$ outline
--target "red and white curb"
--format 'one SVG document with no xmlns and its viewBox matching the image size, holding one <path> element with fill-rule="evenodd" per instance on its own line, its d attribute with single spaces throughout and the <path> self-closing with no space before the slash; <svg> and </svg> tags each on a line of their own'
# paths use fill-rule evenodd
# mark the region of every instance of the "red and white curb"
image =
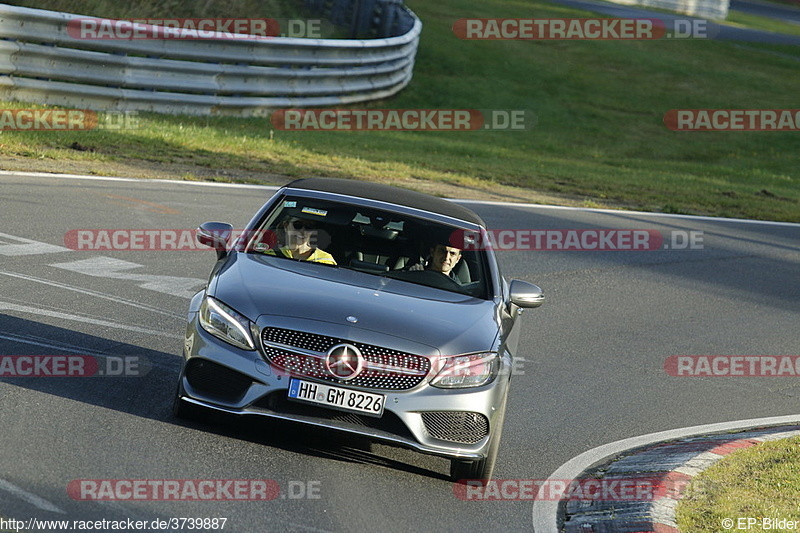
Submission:
<svg viewBox="0 0 800 533">
<path fill-rule="evenodd" d="M 678 533 L 675 517 L 675 511 L 679 501 L 693 477 L 733 452 L 764 442 L 800 435 L 800 426 L 789 426 L 737 433 L 704 436 L 650 446 L 585 473 L 581 478 L 612 480 L 616 479 L 627 480 L 643 477 L 655 481 L 657 498 L 647 501 L 616 501 L 606 502 L 579 500 L 566 502 L 563 529 L 564 533 L 602 533 L 614 531 L 660 533 Z"/>
<path fill-rule="evenodd" d="M 646 532 L 659 533 L 676 532 L 675 509 L 682 493 L 691 478 L 735 450 L 766 441 L 800 435 L 800 414 L 711 424 L 674 429 L 615 441 L 589 450 L 569 460 L 551 474 L 547 481 L 579 480 L 603 477 L 633 479 L 641 477 L 661 486 L 656 499 L 633 501 L 571 501 L 535 500 L 532 509 L 533 532 L 538 533 L 598 533 L 622 532 L 635 533 Z"/>
</svg>

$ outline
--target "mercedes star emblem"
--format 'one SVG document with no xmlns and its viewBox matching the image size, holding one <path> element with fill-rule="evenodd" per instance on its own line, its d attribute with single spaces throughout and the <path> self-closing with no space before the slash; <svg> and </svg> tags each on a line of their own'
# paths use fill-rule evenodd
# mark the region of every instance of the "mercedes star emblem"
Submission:
<svg viewBox="0 0 800 533">
<path fill-rule="evenodd" d="M 333 347 L 327 352 L 327 356 L 325 360 L 325 367 L 332 376 L 342 380 L 349 380 L 354 378 L 361 372 L 364 362 L 362 355 L 356 347 L 350 344 L 340 344 Z"/>
</svg>

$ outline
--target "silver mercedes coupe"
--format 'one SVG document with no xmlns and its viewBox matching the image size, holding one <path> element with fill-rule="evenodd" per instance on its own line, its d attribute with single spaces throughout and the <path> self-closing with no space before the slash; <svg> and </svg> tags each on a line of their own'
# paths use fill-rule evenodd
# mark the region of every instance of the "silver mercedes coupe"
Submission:
<svg viewBox="0 0 800 533">
<path fill-rule="evenodd" d="M 210 411 L 249 417 L 265 417 L 344 432 L 450 459 L 453 480 L 490 479 L 498 452 L 519 334 L 521 309 L 537 307 L 545 300 L 540 287 L 520 280 L 508 282 L 502 277 L 482 219 L 473 212 L 453 202 L 390 186 L 343 179 L 300 179 L 278 190 L 240 231 L 222 222 L 206 222 L 198 230 L 198 242 L 216 249 L 217 259 L 206 287 L 191 300 L 174 415 L 200 419 Z"/>
</svg>

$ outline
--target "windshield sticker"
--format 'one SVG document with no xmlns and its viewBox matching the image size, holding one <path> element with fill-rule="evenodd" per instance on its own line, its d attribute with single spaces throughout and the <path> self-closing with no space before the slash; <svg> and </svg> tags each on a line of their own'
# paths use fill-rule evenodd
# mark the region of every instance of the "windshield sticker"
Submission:
<svg viewBox="0 0 800 533">
<path fill-rule="evenodd" d="M 302 213 L 317 215 L 322 217 L 326 216 L 328 212 L 325 210 L 315 208 L 307 207 L 306 207 L 302 209 Z"/>
<path fill-rule="evenodd" d="M 297 203 L 296 201 L 284 201 L 283 207 L 286 208 L 295 208 Z"/>
</svg>

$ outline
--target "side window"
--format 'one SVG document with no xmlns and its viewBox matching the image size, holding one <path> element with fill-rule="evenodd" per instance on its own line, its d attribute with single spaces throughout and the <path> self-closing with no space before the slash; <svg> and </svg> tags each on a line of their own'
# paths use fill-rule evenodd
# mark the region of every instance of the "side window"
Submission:
<svg viewBox="0 0 800 533">
<path fill-rule="evenodd" d="M 299 198 L 287 198 L 280 201 L 277 208 L 268 215 L 263 225 L 250 240 L 248 251 L 262 253 L 282 258 L 314 262 L 332 265 L 338 264 L 335 257 L 327 251 L 332 241 L 331 230 L 334 226 L 328 216 L 334 212 L 323 202 Z"/>
</svg>

